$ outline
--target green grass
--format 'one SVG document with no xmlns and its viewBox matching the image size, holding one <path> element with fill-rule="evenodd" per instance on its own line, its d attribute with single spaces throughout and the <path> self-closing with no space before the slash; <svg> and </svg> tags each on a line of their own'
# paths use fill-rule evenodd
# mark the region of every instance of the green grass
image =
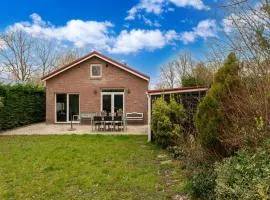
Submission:
<svg viewBox="0 0 270 200">
<path fill-rule="evenodd" d="M 159 154 L 165 153 L 157 147 L 146 142 L 147 138 L 144 136 L 108 136 L 72 135 L 70 136 L 8 136 L 0 137 L 0 199 L 100 199 L 165 199 L 171 196 L 177 192 L 182 185 L 176 181 L 181 180 L 181 176 L 178 172 L 178 165 L 174 164 L 163 166 L 158 158 Z"/>
</svg>

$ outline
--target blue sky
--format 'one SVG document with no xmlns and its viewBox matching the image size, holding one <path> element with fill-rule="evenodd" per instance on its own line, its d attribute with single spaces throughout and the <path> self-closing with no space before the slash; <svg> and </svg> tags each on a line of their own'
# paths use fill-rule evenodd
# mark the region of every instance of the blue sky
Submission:
<svg viewBox="0 0 270 200">
<path fill-rule="evenodd" d="M 218 27 L 222 20 L 218 15 L 216 1 L 206 0 L 147 0 L 109 1 L 87 0 L 71 1 L 49 0 L 43 1 L 29 0 L 1 1 L 0 14 L 0 31 L 4 32 L 8 29 L 16 27 L 20 27 L 30 34 L 37 37 L 43 37 L 59 41 L 58 45 L 63 45 L 68 48 L 74 47 L 88 51 L 97 50 L 113 58 L 126 63 L 136 69 L 151 76 L 152 80 L 156 78 L 158 73 L 158 69 L 162 64 L 176 56 L 181 50 L 186 49 L 190 50 L 198 59 L 203 59 L 203 53 L 207 47 L 207 41 L 211 38 L 218 36 Z"/>
</svg>

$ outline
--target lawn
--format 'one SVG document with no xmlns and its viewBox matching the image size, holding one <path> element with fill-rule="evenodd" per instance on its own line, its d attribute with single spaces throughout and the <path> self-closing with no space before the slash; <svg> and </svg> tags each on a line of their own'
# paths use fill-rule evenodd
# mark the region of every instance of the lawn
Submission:
<svg viewBox="0 0 270 200">
<path fill-rule="evenodd" d="M 165 164 L 161 161 L 170 159 L 164 152 L 156 146 L 146 142 L 146 136 L 128 136 L 74 135 L 64 136 L 6 136 L 0 137 L 0 199 L 103 199 L 165 199 L 178 192 L 181 185 L 181 176 L 178 171 L 179 167 L 175 162 Z"/>
</svg>

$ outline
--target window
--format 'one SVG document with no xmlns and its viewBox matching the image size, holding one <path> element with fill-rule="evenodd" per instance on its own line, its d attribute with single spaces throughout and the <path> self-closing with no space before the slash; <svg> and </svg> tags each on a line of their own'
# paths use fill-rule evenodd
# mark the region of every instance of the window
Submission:
<svg viewBox="0 0 270 200">
<path fill-rule="evenodd" d="M 90 67 L 90 74 L 91 78 L 98 78 L 102 77 L 102 65 L 100 64 L 92 64 Z"/>
</svg>

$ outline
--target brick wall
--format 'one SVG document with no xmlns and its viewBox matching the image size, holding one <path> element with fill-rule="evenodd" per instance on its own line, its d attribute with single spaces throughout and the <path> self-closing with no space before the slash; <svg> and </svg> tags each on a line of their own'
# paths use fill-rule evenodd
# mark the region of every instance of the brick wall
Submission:
<svg viewBox="0 0 270 200">
<path fill-rule="evenodd" d="M 148 83 L 147 81 L 136 76 L 100 59 L 96 57 L 94 57 L 69 69 L 62 73 L 61 73 L 46 81 L 46 123 L 55 123 L 55 93 L 80 93 L 80 112 L 100 112 L 101 106 L 101 90 L 104 88 L 125 88 L 125 102 L 124 104 L 126 112 L 144 112 L 144 123 L 148 122 L 147 121 L 147 98 L 146 93 L 148 89 Z M 102 64 L 102 78 L 98 79 L 91 79 L 90 74 L 90 64 Z"/>
</svg>

